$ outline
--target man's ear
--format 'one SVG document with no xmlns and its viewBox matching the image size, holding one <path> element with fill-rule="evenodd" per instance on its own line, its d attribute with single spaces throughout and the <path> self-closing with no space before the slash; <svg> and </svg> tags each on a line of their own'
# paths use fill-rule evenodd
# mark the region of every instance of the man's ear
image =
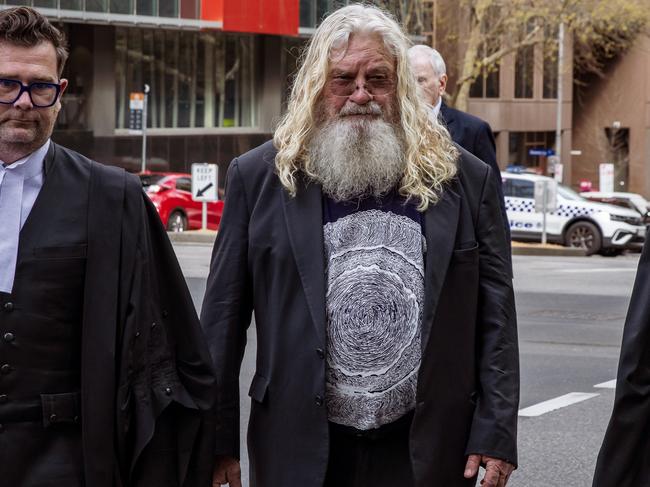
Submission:
<svg viewBox="0 0 650 487">
<path fill-rule="evenodd" d="M 440 76 L 439 81 L 439 93 L 441 97 L 445 92 L 448 79 L 448 75 L 444 74 Z"/>
<path fill-rule="evenodd" d="M 61 78 L 59 82 L 61 89 L 60 87 L 60 92 L 59 96 L 62 96 L 66 89 L 68 85 L 68 80 L 64 78 Z"/>
</svg>

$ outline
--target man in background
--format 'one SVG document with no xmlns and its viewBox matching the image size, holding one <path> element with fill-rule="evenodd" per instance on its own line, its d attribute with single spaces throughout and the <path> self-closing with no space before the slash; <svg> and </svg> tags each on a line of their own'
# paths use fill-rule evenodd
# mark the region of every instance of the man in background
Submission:
<svg viewBox="0 0 650 487">
<path fill-rule="evenodd" d="M 495 142 L 492 130 L 488 123 L 479 118 L 448 106 L 443 100 L 448 78 L 444 60 L 438 51 L 426 45 L 414 45 L 409 50 L 409 59 L 412 71 L 420 87 L 423 99 L 431 108 L 431 118 L 444 124 L 455 142 L 490 166 L 500 198 L 500 206 L 508 240 L 510 239 L 510 231 L 505 206 L 500 171 L 496 158 L 496 151 Z"/>
</svg>

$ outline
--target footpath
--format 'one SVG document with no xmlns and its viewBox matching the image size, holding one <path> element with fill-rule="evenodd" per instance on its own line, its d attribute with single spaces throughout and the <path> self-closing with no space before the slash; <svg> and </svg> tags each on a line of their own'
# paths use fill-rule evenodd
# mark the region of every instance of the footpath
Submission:
<svg viewBox="0 0 650 487">
<path fill-rule="evenodd" d="M 517 242 L 512 241 L 512 255 L 519 255 L 544 256 L 585 256 L 587 252 L 583 249 L 566 247 L 552 244 L 530 243 Z M 217 232 L 210 230 L 194 230 L 182 232 L 168 232 L 170 240 L 175 243 L 213 244 L 216 238 Z"/>
</svg>

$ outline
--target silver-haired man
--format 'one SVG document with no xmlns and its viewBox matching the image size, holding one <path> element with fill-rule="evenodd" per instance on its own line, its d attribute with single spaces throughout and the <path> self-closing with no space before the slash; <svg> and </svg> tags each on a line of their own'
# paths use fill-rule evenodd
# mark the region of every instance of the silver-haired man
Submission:
<svg viewBox="0 0 650 487">
<path fill-rule="evenodd" d="M 432 119 L 437 119 L 448 129 L 452 140 L 490 166 L 499 197 L 501 211 L 507 238 L 510 241 L 510 231 L 501 184 L 500 169 L 497 162 L 495 139 L 490 125 L 480 118 L 448 106 L 443 99 L 448 80 L 445 61 L 438 51 L 426 45 L 415 45 L 410 48 L 408 52 L 411 69 L 421 89 L 421 97 L 430 107 L 430 115 Z"/>
<path fill-rule="evenodd" d="M 516 428 L 519 386 L 516 323 L 508 250 L 497 193 L 489 168 L 465 151 L 456 149 L 443 126 L 429 121 L 426 105 L 418 98 L 407 59 L 408 39 L 394 20 L 377 8 L 352 4 L 326 18 L 311 39 L 295 81 L 286 114 L 271 141 L 234 160 L 228 172 L 225 211 L 213 256 L 201 318 L 218 374 L 219 419 L 215 485 L 239 486 L 239 403 L 238 376 L 252 311 L 257 329 L 256 372 L 248 393 L 252 399 L 248 436 L 251 485 L 259 487 L 474 486 L 480 463 L 487 467 L 484 486 L 504 486 L 516 463 Z"/>
</svg>

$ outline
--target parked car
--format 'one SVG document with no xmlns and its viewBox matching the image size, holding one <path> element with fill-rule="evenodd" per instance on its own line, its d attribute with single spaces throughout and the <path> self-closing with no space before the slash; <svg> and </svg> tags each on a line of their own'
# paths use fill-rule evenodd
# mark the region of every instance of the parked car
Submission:
<svg viewBox="0 0 650 487">
<path fill-rule="evenodd" d="M 547 212 L 547 238 L 549 242 L 586 249 L 589 255 L 597 253 L 608 255 L 615 255 L 625 249 L 638 249 L 642 247 L 646 233 L 646 228 L 639 213 L 635 211 L 617 206 L 589 201 L 571 189 L 562 185 L 558 185 L 556 211 Z M 541 241 L 543 214 L 535 211 L 534 188 L 536 180 L 551 180 L 544 176 L 502 172 L 503 186 L 506 208 L 513 240 L 534 241 Z"/>
<path fill-rule="evenodd" d="M 589 200 L 619 206 L 637 211 L 641 215 L 643 220 L 646 225 L 650 225 L 650 203 L 642 196 L 636 193 L 624 192 L 602 192 L 590 191 L 588 192 L 581 192 L 580 195 Z"/>
<path fill-rule="evenodd" d="M 183 173 L 165 173 L 147 172 L 139 174 L 144 189 L 156 208 L 164 226 L 168 231 L 177 232 L 202 228 L 202 202 L 193 201 L 191 191 L 191 175 Z M 207 229 L 218 230 L 223 208 L 223 201 L 207 203 Z"/>
</svg>

